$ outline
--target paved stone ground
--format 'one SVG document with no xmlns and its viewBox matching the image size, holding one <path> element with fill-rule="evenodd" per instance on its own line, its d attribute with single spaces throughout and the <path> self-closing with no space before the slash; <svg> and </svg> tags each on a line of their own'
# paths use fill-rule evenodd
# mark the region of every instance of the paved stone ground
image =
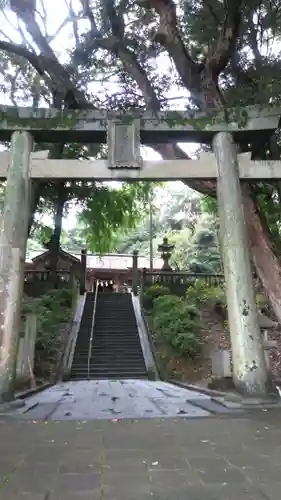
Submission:
<svg viewBox="0 0 281 500">
<path fill-rule="evenodd" d="M 281 484 L 281 410 L 260 410 L 239 418 L 225 417 L 214 417 L 197 419 L 171 418 L 110 421 L 106 420 L 89 421 L 54 421 L 44 422 L 4 419 L 0 422 L 0 475 L 1 479 L 0 500 L 227 500 L 280 500 Z"/>
<path fill-rule="evenodd" d="M 17 411 L 16 415 L 21 418 L 26 418 L 34 420 L 88 420 L 122 418 L 130 419 L 139 418 L 157 418 L 181 416 L 186 417 L 207 417 L 211 415 L 208 404 L 212 406 L 210 396 L 193 391 L 160 381 L 156 382 L 145 380 L 98 380 L 61 383 L 29 398 L 25 408 Z M 221 406 L 221 413 L 225 409 Z"/>
</svg>

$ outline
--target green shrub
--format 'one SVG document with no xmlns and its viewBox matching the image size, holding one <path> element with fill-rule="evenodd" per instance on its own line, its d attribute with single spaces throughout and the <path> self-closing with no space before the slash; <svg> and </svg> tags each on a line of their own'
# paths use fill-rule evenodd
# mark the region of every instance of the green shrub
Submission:
<svg viewBox="0 0 281 500">
<path fill-rule="evenodd" d="M 201 344 L 199 339 L 200 323 L 200 314 L 198 310 L 205 302 L 213 303 L 214 311 L 219 308 L 226 312 L 226 302 L 225 289 L 223 285 L 217 285 L 211 286 L 207 284 L 201 279 L 198 279 L 189 286 L 184 297 L 171 294 L 168 288 L 160 285 L 155 285 L 145 291 L 146 304 L 149 304 L 149 308 L 152 314 L 152 324 L 155 338 L 166 343 L 172 347 L 181 355 L 193 358 L 201 351 Z"/>
<path fill-rule="evenodd" d="M 155 299 L 153 307 L 153 324 L 154 330 L 158 338 L 164 340 L 182 355 L 193 357 L 199 353 L 201 347 L 198 336 L 200 325 L 200 316 L 196 307 L 187 303 L 184 299 L 173 295 L 167 295 L 156 299 Z"/>
<path fill-rule="evenodd" d="M 193 284 L 188 287 L 186 294 L 186 299 L 189 303 L 196 304 L 200 304 L 205 303 L 209 301 L 213 301 L 214 303 L 218 302 L 221 304 L 226 304 L 225 289 L 223 285 L 217 286 L 218 285 L 210 286 L 208 285 L 201 280 L 197 279 Z"/>
<path fill-rule="evenodd" d="M 156 298 L 155 299 L 153 303 L 153 311 L 155 315 L 159 315 L 163 312 L 170 312 L 183 306 L 183 302 L 182 298 L 178 297 L 179 296 L 168 294 L 170 295 L 165 295 L 161 297 L 160 296 Z"/>
<path fill-rule="evenodd" d="M 177 335 L 173 337 L 172 342 L 171 342 L 174 348 L 180 352 L 193 359 L 197 356 L 200 351 L 201 347 L 198 341 L 198 339 L 196 335 L 191 333 L 184 333 L 180 334 L 177 334 Z"/>
<path fill-rule="evenodd" d="M 168 287 L 163 286 L 160 284 L 156 284 L 146 288 L 145 289 L 142 295 L 142 304 L 145 309 L 149 310 L 153 308 L 154 301 L 159 297 L 165 296 L 170 294 L 170 291 Z"/>
<path fill-rule="evenodd" d="M 50 291 L 36 299 L 26 301 L 23 306 L 23 313 L 34 312 L 37 316 L 37 332 L 35 350 L 35 373 L 42 375 L 46 375 L 46 371 L 50 372 L 54 363 L 56 362 L 58 350 L 61 345 L 61 333 L 63 326 L 69 322 L 71 318 L 72 294 L 72 290 L 68 289 L 55 289 Z"/>
<path fill-rule="evenodd" d="M 40 300 L 41 304 L 53 310 L 57 305 L 60 309 L 64 307 L 69 308 L 73 305 L 72 304 L 73 294 L 71 289 L 66 289 L 60 288 L 62 289 L 55 289 L 48 292 L 42 296 L 41 295 Z"/>
</svg>

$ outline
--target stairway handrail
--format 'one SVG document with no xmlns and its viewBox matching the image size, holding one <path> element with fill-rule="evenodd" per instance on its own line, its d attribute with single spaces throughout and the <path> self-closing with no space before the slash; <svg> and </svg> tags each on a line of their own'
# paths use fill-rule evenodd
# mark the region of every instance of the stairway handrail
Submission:
<svg viewBox="0 0 281 500">
<path fill-rule="evenodd" d="M 88 358 L 88 380 L 90 377 L 90 366 L 92 354 L 92 349 L 93 337 L 95 321 L 96 309 L 98 292 L 99 284 L 99 280 L 97 280 L 96 283 L 95 293 L 94 298 L 94 302 L 92 319 L 91 328 L 89 345 Z"/>
</svg>

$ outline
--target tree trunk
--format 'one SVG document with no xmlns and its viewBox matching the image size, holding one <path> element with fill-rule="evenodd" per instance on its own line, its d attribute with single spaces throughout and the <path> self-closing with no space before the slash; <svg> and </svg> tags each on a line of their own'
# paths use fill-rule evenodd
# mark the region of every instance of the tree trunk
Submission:
<svg viewBox="0 0 281 500">
<path fill-rule="evenodd" d="M 30 203 L 30 207 L 28 225 L 28 237 L 30 237 L 30 235 L 33 223 L 36 210 L 37 209 L 41 194 L 41 189 L 40 183 L 37 182 L 33 180 L 32 185 L 31 183 Z"/>
<path fill-rule="evenodd" d="M 264 229 L 256 205 L 249 195 L 249 189 L 247 185 L 243 185 L 243 200 L 248 228 L 249 239 L 253 262 L 255 266 L 257 274 L 264 288 L 266 294 L 271 304 L 277 319 L 281 324 L 281 267 L 280 262 L 273 249 L 272 239 Z"/>
<path fill-rule="evenodd" d="M 58 186 L 58 196 L 57 200 L 56 211 L 54 221 L 54 230 L 51 241 L 50 252 L 50 262 L 51 280 L 56 288 L 57 285 L 57 265 L 60 246 L 60 240 L 62 228 L 62 222 L 64 205 L 66 200 L 65 182 L 60 182 Z"/>
</svg>

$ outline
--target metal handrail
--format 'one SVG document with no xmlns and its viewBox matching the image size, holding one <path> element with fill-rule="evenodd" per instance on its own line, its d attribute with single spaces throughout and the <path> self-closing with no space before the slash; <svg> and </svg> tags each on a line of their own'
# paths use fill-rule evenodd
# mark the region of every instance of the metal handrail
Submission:
<svg viewBox="0 0 281 500">
<path fill-rule="evenodd" d="M 94 298 L 94 303 L 92 319 L 91 329 L 89 345 L 88 358 L 88 380 L 90 377 L 90 366 L 92 353 L 92 349 L 93 337 L 95 321 L 96 309 L 98 292 L 99 284 L 99 280 L 96 281 L 96 286 Z"/>
</svg>

